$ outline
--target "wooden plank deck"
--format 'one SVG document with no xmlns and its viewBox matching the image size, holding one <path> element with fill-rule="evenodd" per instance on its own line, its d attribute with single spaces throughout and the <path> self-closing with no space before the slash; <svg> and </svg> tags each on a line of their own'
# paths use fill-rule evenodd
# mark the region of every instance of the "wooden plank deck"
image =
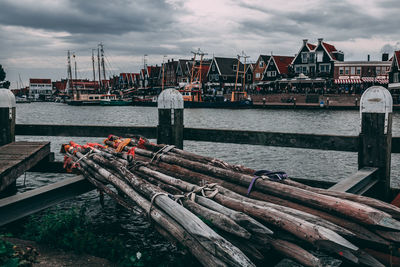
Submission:
<svg viewBox="0 0 400 267">
<path fill-rule="evenodd" d="M 17 142 L 14 142 L 0 147 L 0 192 L 15 181 L 18 177 L 31 168 L 50 154 L 50 142 L 36 142 L 21 141 Z"/>
</svg>

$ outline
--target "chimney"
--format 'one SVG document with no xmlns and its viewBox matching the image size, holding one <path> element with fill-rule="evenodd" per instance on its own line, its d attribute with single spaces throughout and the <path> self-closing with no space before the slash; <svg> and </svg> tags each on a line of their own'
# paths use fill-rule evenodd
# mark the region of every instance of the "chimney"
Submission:
<svg viewBox="0 0 400 267">
<path fill-rule="evenodd" d="M 323 40 L 323 38 L 319 38 L 318 41 L 318 43 L 320 46 Z"/>
<path fill-rule="evenodd" d="M 308 39 L 303 39 L 303 45 L 306 45 L 308 41 Z"/>
<path fill-rule="evenodd" d="M 170 63 L 170 62 L 169 58 L 167 62 Z"/>
<path fill-rule="evenodd" d="M 382 61 L 388 61 L 389 59 L 389 54 L 387 53 L 383 53 L 382 56 Z"/>
<path fill-rule="evenodd" d="M 368 53 L 367 58 L 368 63 L 370 60 L 370 55 Z"/>
</svg>

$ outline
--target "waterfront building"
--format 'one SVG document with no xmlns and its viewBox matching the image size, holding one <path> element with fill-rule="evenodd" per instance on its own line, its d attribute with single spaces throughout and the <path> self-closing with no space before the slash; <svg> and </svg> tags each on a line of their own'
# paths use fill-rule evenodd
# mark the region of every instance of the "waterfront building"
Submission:
<svg viewBox="0 0 400 267">
<path fill-rule="evenodd" d="M 207 75 L 208 86 L 225 93 L 229 92 L 235 88 L 236 78 L 237 74 L 238 60 L 237 58 L 214 57 L 210 65 Z M 237 87 L 241 88 L 242 84 L 242 74 L 239 74 L 237 80 Z M 239 60 L 239 72 L 244 72 L 244 65 Z"/>
<path fill-rule="evenodd" d="M 257 83 L 263 80 L 263 74 L 268 64 L 270 57 L 271 56 L 265 55 L 260 55 L 257 60 L 253 71 L 253 79 L 254 83 Z"/>
<path fill-rule="evenodd" d="M 164 76 L 165 82 L 165 86 L 169 86 L 169 87 L 173 86 L 174 87 L 178 85 L 177 77 L 177 73 L 178 61 L 171 59 L 172 60 L 168 60 L 165 64 L 165 70 Z"/>
<path fill-rule="evenodd" d="M 398 94 L 400 90 L 400 50 L 396 51 L 395 50 L 392 60 L 389 73 L 389 83 L 388 88 L 392 91 L 392 95 L 394 93 Z"/>
<path fill-rule="evenodd" d="M 179 59 L 178 62 L 176 71 L 177 83 L 180 84 L 185 84 L 190 82 L 191 70 L 191 62 L 192 60 L 183 59 Z"/>
<path fill-rule="evenodd" d="M 124 89 L 128 88 L 137 87 L 138 83 L 138 81 L 139 73 L 120 73 L 119 76 L 118 86 L 120 89 Z"/>
<path fill-rule="evenodd" d="M 343 52 L 337 50 L 333 45 L 323 42 L 323 38 L 318 38 L 318 44 L 316 45 L 308 43 L 307 39 L 303 39 L 303 44 L 297 55 L 293 58 L 292 64 L 294 72 L 297 75 L 303 74 L 311 78 L 315 78 L 319 77 L 328 79 L 333 77 L 333 73 L 334 63 L 340 61 L 344 61 L 344 56 Z"/>
<path fill-rule="evenodd" d="M 274 81 L 284 78 L 288 78 L 289 76 L 291 62 L 293 61 L 294 57 L 290 56 L 286 56 L 272 55 L 263 73 L 262 74 L 262 81 L 265 83 L 269 84 Z"/>
<path fill-rule="evenodd" d="M 52 89 L 52 84 L 51 79 L 41 79 L 31 78 L 29 81 L 29 96 L 31 99 L 38 100 L 47 100 L 51 98 L 53 92 Z"/>
<path fill-rule="evenodd" d="M 388 82 L 388 74 L 392 63 L 388 58 L 388 54 L 382 54 L 382 61 L 353 61 L 335 62 L 334 67 L 334 82 L 335 86 L 339 91 L 347 93 L 362 93 L 363 90 L 373 85 L 387 86 Z"/>
</svg>

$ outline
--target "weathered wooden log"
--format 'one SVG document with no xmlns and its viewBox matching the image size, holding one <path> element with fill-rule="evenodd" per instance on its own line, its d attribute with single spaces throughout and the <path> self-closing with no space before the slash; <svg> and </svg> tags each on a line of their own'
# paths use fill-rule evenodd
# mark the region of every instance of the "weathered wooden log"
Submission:
<svg viewBox="0 0 400 267">
<path fill-rule="evenodd" d="M 138 178 L 126 169 L 120 162 L 116 161 L 104 160 L 104 158 L 96 154 L 92 154 L 91 157 L 94 160 L 114 169 L 116 171 L 121 174 L 121 176 L 128 180 L 132 186 L 143 194 L 150 198 L 157 197 L 153 199 L 154 203 L 173 218 L 199 241 L 209 251 L 222 259 L 232 266 L 254 266 L 251 262 L 241 251 L 217 234 L 197 217 L 188 211 L 164 194 L 162 195 L 158 195 L 162 191 L 155 191 L 159 190 L 149 183 Z M 98 168 L 98 171 L 108 177 L 113 175 L 92 162 L 84 158 L 84 155 L 77 152 L 77 156 L 83 158 L 87 164 L 94 168 Z M 115 175 L 113 178 L 119 179 Z"/>
<path fill-rule="evenodd" d="M 205 266 L 228 266 L 216 256 L 211 253 L 201 245 L 199 241 L 190 234 L 181 226 L 166 214 L 155 207 L 150 210 L 150 209 L 151 205 L 150 202 L 141 196 L 127 184 L 110 173 L 108 173 L 95 164 L 88 163 L 86 159 L 84 159 L 82 154 L 77 153 L 78 157 L 82 158 L 84 162 L 92 168 L 99 171 L 99 174 L 105 179 L 125 193 L 133 201 L 140 207 L 147 211 L 149 209 L 151 218 L 166 230 L 180 242 L 187 247 L 190 251 L 199 261 L 199 262 Z"/>
<path fill-rule="evenodd" d="M 391 245 L 389 243 L 364 227 L 358 224 L 336 215 L 312 208 L 274 196 L 257 191 L 252 191 L 251 197 L 268 202 L 270 202 L 284 206 L 289 207 L 309 213 L 322 218 L 347 229 L 358 236 L 356 237 L 373 244 L 378 244 L 387 246 Z M 149 168 L 156 170 L 168 175 L 172 175 L 186 181 L 200 185 L 207 183 L 217 183 L 224 187 L 242 195 L 246 195 L 247 191 L 245 187 L 241 186 L 197 172 L 192 171 L 180 166 L 172 165 L 161 162 L 157 162 L 157 167 L 153 165 L 148 165 Z M 141 160 L 148 160 L 148 158 L 137 156 L 136 157 Z"/>
<path fill-rule="evenodd" d="M 254 188 L 270 194 L 293 200 L 322 210 L 332 211 L 345 216 L 361 223 L 371 225 L 378 226 L 395 230 L 400 230 L 400 222 L 392 218 L 389 214 L 362 204 L 351 201 L 317 193 L 292 186 L 268 180 L 258 179 L 254 184 Z M 215 175 L 214 176 L 247 186 L 251 183 L 253 176 L 247 175 L 224 169 L 168 155 L 159 155 L 158 160 L 185 167 L 185 166 L 202 173 Z M 152 152 L 137 148 L 135 151 L 137 154 L 151 158 L 155 156 Z"/>
<path fill-rule="evenodd" d="M 400 219 L 400 208 L 380 200 L 364 196 L 343 192 L 334 191 L 326 189 L 318 188 L 305 185 L 290 179 L 286 179 L 280 182 L 290 185 L 321 194 L 327 195 L 340 198 L 345 199 L 364 204 L 385 212 L 389 214 L 396 219 Z"/>
<path fill-rule="evenodd" d="M 331 230 L 308 222 L 297 217 L 289 215 L 276 209 L 277 205 L 273 206 L 269 203 L 263 203 L 263 206 L 248 202 L 243 197 L 239 200 L 220 194 L 213 196 L 216 201 L 223 205 L 246 213 L 256 217 L 266 222 L 282 228 L 290 232 L 298 237 L 315 245 L 318 246 L 320 241 L 325 244 L 331 242 L 343 247 L 353 250 L 357 250 L 358 248 Z M 201 190 L 201 188 L 197 186 L 164 174 L 157 172 L 146 167 L 141 166 L 138 169 L 143 172 L 167 183 L 176 186 L 181 189 L 188 192 Z M 224 188 L 218 188 L 222 190 Z M 241 197 L 238 194 L 237 197 Z"/>
<path fill-rule="evenodd" d="M 322 266 L 322 265 L 319 259 L 304 249 L 295 244 L 294 244 L 290 242 L 278 239 L 271 239 L 271 244 L 276 251 L 289 258 L 294 259 L 300 263 L 306 266 L 310 266 L 317 267 Z"/>
</svg>

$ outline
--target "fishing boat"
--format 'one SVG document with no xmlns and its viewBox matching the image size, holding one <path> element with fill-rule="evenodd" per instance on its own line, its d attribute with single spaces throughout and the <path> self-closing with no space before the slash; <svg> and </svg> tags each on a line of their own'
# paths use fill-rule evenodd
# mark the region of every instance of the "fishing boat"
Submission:
<svg viewBox="0 0 400 267">
<path fill-rule="evenodd" d="M 100 100 L 100 105 L 103 106 L 127 106 L 132 105 L 132 102 L 127 100 L 121 99 L 116 99 L 107 98 Z"/>
<path fill-rule="evenodd" d="M 70 105 L 78 106 L 85 105 L 101 105 L 101 102 L 105 102 L 118 101 L 115 94 L 108 94 L 88 93 L 80 93 L 75 98 L 75 93 L 73 99 L 67 100 L 67 104 Z"/>
<path fill-rule="evenodd" d="M 192 66 L 190 83 L 185 86 L 182 90 L 179 90 L 183 97 L 184 103 L 184 108 L 247 108 L 252 106 L 253 104 L 252 100 L 249 98 L 243 87 L 243 90 L 239 90 L 237 87 L 237 82 L 239 74 L 239 68 L 240 56 L 238 59 L 238 63 L 236 77 L 235 89 L 231 93 L 231 97 L 229 100 L 222 95 L 217 95 L 215 92 L 214 95 L 208 95 L 204 94 L 202 86 L 203 56 L 207 54 L 200 51 L 200 49 L 196 52 L 191 52 L 194 54 Z M 196 56 L 200 56 L 199 65 L 196 65 Z M 244 80 L 245 70 L 245 66 L 244 64 L 243 78 Z"/>
</svg>

